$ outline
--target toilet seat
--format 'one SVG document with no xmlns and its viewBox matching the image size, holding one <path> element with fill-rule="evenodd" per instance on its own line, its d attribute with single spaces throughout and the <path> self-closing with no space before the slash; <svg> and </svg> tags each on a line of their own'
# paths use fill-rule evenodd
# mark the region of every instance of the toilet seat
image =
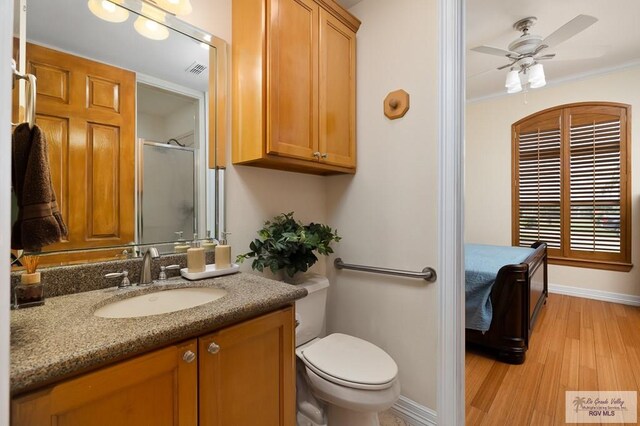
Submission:
<svg viewBox="0 0 640 426">
<path fill-rule="evenodd" d="M 392 386 L 398 372 L 397 364 L 385 351 L 369 342 L 355 337 L 339 333 L 335 333 L 321 339 L 313 341 L 310 345 L 303 347 L 299 352 L 300 357 L 307 367 L 321 377 L 333 383 L 350 388 L 368 390 L 377 390 L 386 389 Z"/>
</svg>

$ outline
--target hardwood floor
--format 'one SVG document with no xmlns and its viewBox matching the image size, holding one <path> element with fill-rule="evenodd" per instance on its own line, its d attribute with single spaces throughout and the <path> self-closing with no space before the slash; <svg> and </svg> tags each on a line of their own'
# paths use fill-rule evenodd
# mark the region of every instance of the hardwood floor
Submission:
<svg viewBox="0 0 640 426">
<path fill-rule="evenodd" d="M 487 426 L 502 425 L 519 426 L 564 425 L 565 411 L 565 390 L 605 390 L 638 391 L 640 387 L 640 308 L 586 299 L 551 294 L 535 325 L 525 363 L 521 365 L 508 365 L 478 351 L 466 350 L 466 424 Z"/>
</svg>

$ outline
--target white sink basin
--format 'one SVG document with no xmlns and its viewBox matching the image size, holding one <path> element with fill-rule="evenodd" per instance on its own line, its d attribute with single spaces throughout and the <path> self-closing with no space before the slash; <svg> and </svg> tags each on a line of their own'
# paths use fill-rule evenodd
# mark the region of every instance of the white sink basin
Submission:
<svg viewBox="0 0 640 426">
<path fill-rule="evenodd" d="M 227 294 L 226 290 L 216 288 L 200 287 L 194 288 L 181 288 L 150 293 L 114 302 L 97 309 L 93 315 L 105 318 L 131 318 L 162 314 L 183 310 L 208 303 L 214 301 L 223 297 Z"/>
</svg>

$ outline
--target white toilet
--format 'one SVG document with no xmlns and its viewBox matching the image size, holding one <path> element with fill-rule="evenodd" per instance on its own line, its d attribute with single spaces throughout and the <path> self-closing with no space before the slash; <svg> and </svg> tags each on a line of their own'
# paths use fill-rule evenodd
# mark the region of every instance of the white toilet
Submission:
<svg viewBox="0 0 640 426">
<path fill-rule="evenodd" d="M 352 336 L 337 333 L 324 337 L 320 337 L 324 332 L 325 309 L 329 282 L 327 278 L 318 275 L 310 274 L 302 285 L 310 294 L 296 302 L 296 353 L 298 358 L 297 391 L 297 426 L 379 426 L 378 413 L 391 407 L 400 396 L 400 386 L 397 366 L 393 359 L 383 350 L 369 342 Z"/>
</svg>

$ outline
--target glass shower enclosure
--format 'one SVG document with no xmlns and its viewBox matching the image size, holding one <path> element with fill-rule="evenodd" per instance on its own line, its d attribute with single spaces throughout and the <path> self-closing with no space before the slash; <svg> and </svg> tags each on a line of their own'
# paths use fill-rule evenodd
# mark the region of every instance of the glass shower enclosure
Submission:
<svg viewBox="0 0 640 426">
<path fill-rule="evenodd" d="M 182 232 L 186 239 L 190 239 L 196 231 L 196 211 L 197 207 L 196 180 L 196 153 L 194 148 L 178 146 L 144 140 L 141 140 L 140 165 L 142 170 L 139 185 L 141 203 L 140 208 L 140 238 L 142 244 L 149 242 L 170 241 L 176 239 L 176 232 Z"/>
</svg>

